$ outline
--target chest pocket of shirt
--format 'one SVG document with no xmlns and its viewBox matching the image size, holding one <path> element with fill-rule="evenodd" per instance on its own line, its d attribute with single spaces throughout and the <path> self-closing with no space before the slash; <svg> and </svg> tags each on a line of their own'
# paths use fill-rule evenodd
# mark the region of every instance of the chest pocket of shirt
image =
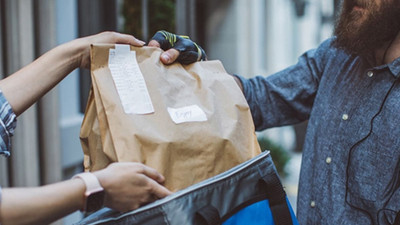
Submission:
<svg viewBox="0 0 400 225">
<path fill-rule="evenodd" d="M 350 154 L 350 158 L 348 168 L 347 199 L 350 204 L 359 208 L 369 211 L 376 211 L 384 207 L 390 197 L 399 186 L 399 165 L 400 145 L 395 141 L 390 141 L 388 135 L 384 137 L 371 133 L 369 137 L 354 147 Z"/>
</svg>

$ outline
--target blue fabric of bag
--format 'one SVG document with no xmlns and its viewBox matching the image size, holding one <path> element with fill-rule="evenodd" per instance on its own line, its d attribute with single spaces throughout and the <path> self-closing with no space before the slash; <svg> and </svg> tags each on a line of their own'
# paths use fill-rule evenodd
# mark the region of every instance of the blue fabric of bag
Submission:
<svg viewBox="0 0 400 225">
<path fill-rule="evenodd" d="M 275 225 L 273 218 L 272 213 L 269 206 L 269 202 L 267 199 L 255 203 L 248 206 L 242 209 L 221 224 L 226 225 L 240 225 L 244 224 L 259 225 Z M 292 219 L 293 225 L 299 225 L 297 221 L 296 217 L 291 207 L 289 207 Z M 290 203 L 287 199 L 287 204 L 290 205 Z"/>
</svg>

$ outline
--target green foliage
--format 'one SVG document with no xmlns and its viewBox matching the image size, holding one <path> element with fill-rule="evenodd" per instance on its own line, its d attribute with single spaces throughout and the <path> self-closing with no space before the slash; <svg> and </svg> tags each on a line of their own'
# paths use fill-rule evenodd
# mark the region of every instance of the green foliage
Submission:
<svg viewBox="0 0 400 225">
<path fill-rule="evenodd" d="M 166 30 L 171 32 L 175 32 L 175 0 L 148 0 L 148 13 L 149 29 L 148 34 L 150 39 L 158 30 Z M 142 9 L 141 11 L 142 4 L 142 0 L 124 0 L 123 8 L 122 13 L 125 19 L 125 23 L 124 32 L 131 34 L 139 38 L 143 38 L 142 19 Z"/>
<path fill-rule="evenodd" d="M 273 161 L 276 167 L 278 172 L 281 176 L 285 176 L 287 175 L 284 169 L 291 157 L 287 150 L 286 150 L 281 146 L 273 142 L 269 139 L 265 137 L 259 137 L 258 140 L 260 146 L 263 151 L 268 150 L 269 150 Z"/>
</svg>

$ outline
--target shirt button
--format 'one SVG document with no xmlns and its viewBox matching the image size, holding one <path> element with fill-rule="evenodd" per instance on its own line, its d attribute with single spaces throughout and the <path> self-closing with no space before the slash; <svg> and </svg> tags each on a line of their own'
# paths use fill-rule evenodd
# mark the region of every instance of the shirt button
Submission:
<svg viewBox="0 0 400 225">
<path fill-rule="evenodd" d="M 332 162 L 332 158 L 331 157 L 327 157 L 326 159 L 326 163 L 329 164 Z"/>
<path fill-rule="evenodd" d="M 368 71 L 367 74 L 368 77 L 373 77 L 374 74 L 373 71 Z"/>
<path fill-rule="evenodd" d="M 316 205 L 316 202 L 315 201 L 311 201 L 310 205 L 313 209 Z"/>
<path fill-rule="evenodd" d="M 349 117 L 348 114 L 343 114 L 342 117 L 343 120 L 348 120 Z"/>
</svg>

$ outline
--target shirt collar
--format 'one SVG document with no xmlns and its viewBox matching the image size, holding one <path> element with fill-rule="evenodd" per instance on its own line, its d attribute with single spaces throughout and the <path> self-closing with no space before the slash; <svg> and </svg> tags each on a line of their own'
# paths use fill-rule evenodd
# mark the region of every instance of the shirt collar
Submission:
<svg viewBox="0 0 400 225">
<path fill-rule="evenodd" d="M 390 63 L 377 66 L 373 66 L 371 65 L 371 61 L 368 61 L 365 57 L 364 60 L 366 60 L 368 64 L 369 63 L 374 70 L 382 70 L 388 68 L 392 75 L 396 78 L 400 77 L 400 57 Z"/>
<path fill-rule="evenodd" d="M 388 64 L 387 65 L 393 76 L 397 78 L 400 76 L 400 57 L 396 59 L 392 62 Z"/>
</svg>

